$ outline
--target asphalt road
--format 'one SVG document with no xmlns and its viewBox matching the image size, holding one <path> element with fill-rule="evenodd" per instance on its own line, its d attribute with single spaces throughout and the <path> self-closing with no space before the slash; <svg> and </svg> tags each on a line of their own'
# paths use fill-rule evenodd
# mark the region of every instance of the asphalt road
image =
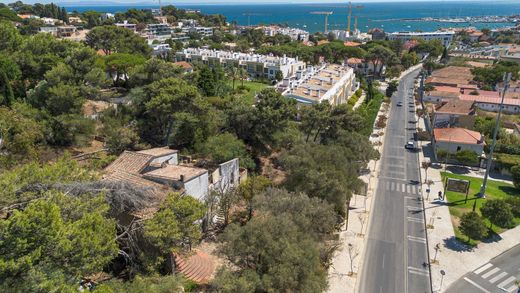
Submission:
<svg viewBox="0 0 520 293">
<path fill-rule="evenodd" d="M 413 139 L 415 131 L 415 123 L 408 122 L 415 119 L 415 107 L 412 96 L 412 88 L 419 71 L 417 70 L 404 77 L 400 82 L 398 91 L 392 99 L 390 114 L 381 158 L 380 173 L 376 175 L 378 179 L 377 189 L 375 194 L 373 211 L 368 234 L 368 239 L 363 268 L 360 278 L 360 293 L 431 293 L 429 269 L 426 264 L 428 260 L 428 256 L 425 231 L 424 215 L 422 209 L 418 153 L 404 149 L 406 142 Z M 401 102 L 402 106 L 397 106 L 397 102 Z"/>
<path fill-rule="evenodd" d="M 473 271 L 467 274 L 451 285 L 445 292 L 450 293 L 503 293 L 507 292 L 511 293 L 519 291 L 518 286 L 514 285 L 515 280 L 520 280 L 520 244 L 511 249 L 494 258 L 494 259 Z"/>
</svg>

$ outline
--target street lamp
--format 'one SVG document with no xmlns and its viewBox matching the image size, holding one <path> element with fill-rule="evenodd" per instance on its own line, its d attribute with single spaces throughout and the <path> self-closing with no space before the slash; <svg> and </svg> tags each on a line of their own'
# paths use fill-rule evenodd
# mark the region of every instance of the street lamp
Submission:
<svg viewBox="0 0 520 293">
<path fill-rule="evenodd" d="M 440 286 L 439 288 L 439 292 L 443 291 L 442 290 L 443 279 L 445 275 L 446 274 L 444 270 L 440 270 L 441 278 Z"/>
</svg>

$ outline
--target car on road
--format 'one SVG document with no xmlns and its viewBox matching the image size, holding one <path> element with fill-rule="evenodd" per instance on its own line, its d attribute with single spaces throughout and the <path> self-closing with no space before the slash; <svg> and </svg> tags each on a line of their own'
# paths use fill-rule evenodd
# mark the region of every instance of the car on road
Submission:
<svg viewBox="0 0 520 293">
<path fill-rule="evenodd" d="M 399 107 L 403 106 L 402 105 L 402 102 L 398 102 L 396 105 Z"/>
<path fill-rule="evenodd" d="M 408 141 L 405 146 L 405 149 L 411 150 L 415 150 L 416 149 L 416 145 L 414 141 Z"/>
</svg>

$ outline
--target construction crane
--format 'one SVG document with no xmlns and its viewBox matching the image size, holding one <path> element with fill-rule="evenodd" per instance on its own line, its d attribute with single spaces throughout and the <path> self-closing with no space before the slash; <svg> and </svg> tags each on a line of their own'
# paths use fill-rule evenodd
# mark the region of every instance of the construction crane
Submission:
<svg viewBox="0 0 520 293">
<path fill-rule="evenodd" d="M 347 27 L 347 32 L 351 32 L 350 28 L 351 26 L 351 22 L 352 12 L 353 8 L 358 9 L 365 8 L 363 7 L 365 6 L 361 5 L 352 6 L 352 4 L 349 0 L 348 6 L 348 10 Z"/>
<path fill-rule="evenodd" d="M 314 14 L 325 15 L 324 32 L 326 35 L 328 32 L 328 19 L 329 15 L 333 14 L 333 12 L 331 11 L 314 11 L 309 13 Z"/>
</svg>

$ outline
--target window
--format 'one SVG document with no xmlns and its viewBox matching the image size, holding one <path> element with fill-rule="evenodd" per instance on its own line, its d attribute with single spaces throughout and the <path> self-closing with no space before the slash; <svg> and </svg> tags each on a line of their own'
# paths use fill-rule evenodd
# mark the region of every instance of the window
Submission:
<svg viewBox="0 0 520 293">
<path fill-rule="evenodd" d="M 461 150 L 461 146 L 457 146 L 457 152 Z"/>
</svg>

